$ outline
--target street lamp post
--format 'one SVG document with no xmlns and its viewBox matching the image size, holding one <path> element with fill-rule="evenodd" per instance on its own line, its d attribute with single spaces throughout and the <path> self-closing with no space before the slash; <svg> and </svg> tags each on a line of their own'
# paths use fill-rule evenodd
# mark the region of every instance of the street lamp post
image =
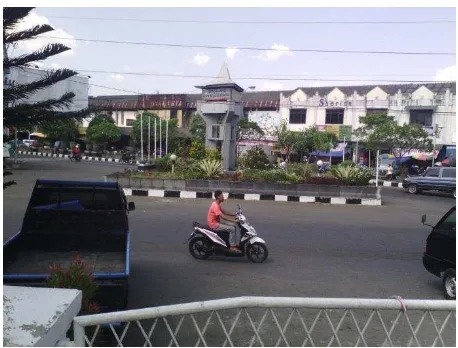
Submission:
<svg viewBox="0 0 458 348">
<path fill-rule="evenodd" d="M 175 161 L 176 163 L 177 156 L 174 154 L 173 153 L 170 157 L 170 159 L 172 163 L 172 174 L 174 173 Z"/>
</svg>

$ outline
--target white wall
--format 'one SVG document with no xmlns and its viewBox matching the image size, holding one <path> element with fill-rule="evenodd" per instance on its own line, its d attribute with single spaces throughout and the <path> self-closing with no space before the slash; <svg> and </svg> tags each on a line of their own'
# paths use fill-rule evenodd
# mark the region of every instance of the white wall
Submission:
<svg viewBox="0 0 458 348">
<path fill-rule="evenodd" d="M 272 135 L 271 135 L 274 130 L 279 128 L 281 124 L 281 113 L 278 111 L 250 111 L 248 114 L 248 120 L 257 123 L 267 134 L 265 138 L 267 140 L 273 139 Z"/>
<path fill-rule="evenodd" d="M 29 103 L 38 102 L 50 99 L 57 99 L 67 92 L 72 92 L 75 94 L 74 101 L 67 109 L 62 109 L 65 111 L 77 111 L 88 107 L 88 79 L 89 78 L 77 75 L 40 90 L 34 93 L 23 102 Z M 27 84 L 43 78 L 48 72 L 43 70 L 30 68 L 11 68 L 9 78 L 12 81 L 16 84 Z"/>
</svg>

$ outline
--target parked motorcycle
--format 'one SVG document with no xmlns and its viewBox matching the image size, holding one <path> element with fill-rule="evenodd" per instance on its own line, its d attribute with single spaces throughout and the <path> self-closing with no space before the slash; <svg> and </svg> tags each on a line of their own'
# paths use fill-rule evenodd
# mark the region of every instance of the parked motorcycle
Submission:
<svg viewBox="0 0 458 348">
<path fill-rule="evenodd" d="M 268 258 L 268 250 L 265 241 L 258 236 L 254 227 L 249 224 L 246 218 L 243 214 L 240 205 L 237 205 L 236 219 L 238 227 L 240 231 L 241 238 L 238 246 L 242 252 L 235 252 L 230 250 L 229 236 L 229 232 L 214 232 L 207 226 L 194 221 L 193 226 L 194 230 L 188 239 L 189 243 L 189 250 L 192 256 L 197 259 L 206 259 L 213 255 L 222 255 L 232 257 L 243 257 L 246 255 L 249 260 L 256 263 L 262 263 Z"/>
<path fill-rule="evenodd" d="M 82 158 L 81 154 L 71 154 L 69 157 L 69 158 L 71 161 L 75 161 L 80 162 Z"/>
<path fill-rule="evenodd" d="M 136 156 L 134 154 L 130 153 L 123 153 L 119 162 L 122 163 L 128 163 L 132 164 L 136 163 Z"/>
</svg>

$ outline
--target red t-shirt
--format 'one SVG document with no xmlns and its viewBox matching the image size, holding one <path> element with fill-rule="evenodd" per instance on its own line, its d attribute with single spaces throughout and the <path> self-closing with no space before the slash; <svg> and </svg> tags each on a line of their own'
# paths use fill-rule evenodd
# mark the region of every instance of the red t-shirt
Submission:
<svg viewBox="0 0 458 348">
<path fill-rule="evenodd" d="M 216 201 L 214 201 L 211 205 L 208 212 L 207 220 L 208 224 L 211 229 L 214 229 L 218 227 L 220 222 L 220 216 L 222 212 L 220 208 L 220 204 Z"/>
</svg>

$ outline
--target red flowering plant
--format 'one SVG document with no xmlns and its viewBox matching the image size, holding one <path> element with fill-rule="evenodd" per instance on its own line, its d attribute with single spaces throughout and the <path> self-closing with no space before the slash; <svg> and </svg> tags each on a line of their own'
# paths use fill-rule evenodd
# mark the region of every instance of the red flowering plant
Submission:
<svg viewBox="0 0 458 348">
<path fill-rule="evenodd" d="M 53 288 L 64 288 L 81 290 L 83 295 L 81 315 L 93 314 L 100 312 L 99 305 L 91 300 L 95 296 L 98 289 L 98 286 L 94 279 L 93 273 L 90 271 L 89 267 L 81 258 L 79 254 L 76 254 L 68 268 L 65 269 L 60 266 L 52 263 L 49 267 L 50 273 L 47 280 L 47 286 Z"/>
</svg>

